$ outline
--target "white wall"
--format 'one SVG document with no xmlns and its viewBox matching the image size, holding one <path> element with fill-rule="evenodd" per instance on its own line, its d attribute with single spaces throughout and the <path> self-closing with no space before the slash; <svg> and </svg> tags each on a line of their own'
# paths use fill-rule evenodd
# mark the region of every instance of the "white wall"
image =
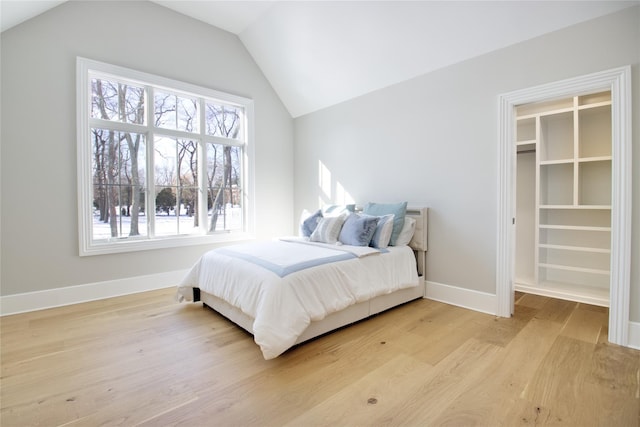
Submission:
<svg viewBox="0 0 640 427">
<path fill-rule="evenodd" d="M 358 203 L 408 200 L 412 204 L 430 205 L 427 281 L 495 295 L 498 119 L 497 96 L 502 93 L 621 66 L 631 64 L 633 77 L 633 183 L 633 218 L 631 320 L 640 320 L 640 169 L 639 118 L 640 6 L 623 11 L 524 42 L 375 92 L 330 108 L 295 119 L 295 212 L 318 206 L 319 200 L 341 202 L 334 189 L 342 187 Z M 319 162 L 330 172 L 332 185 L 319 185 Z"/>
<path fill-rule="evenodd" d="M 293 124 L 290 116 L 244 47 L 236 36 L 152 3 L 133 2 L 68 2 L 1 34 L 2 187 L 1 296 L 100 282 L 188 269 L 207 248 L 203 246 L 79 258 L 78 250 L 76 180 L 75 65 L 77 55 L 175 79 L 255 99 L 256 167 L 256 210 L 258 238 L 267 238 L 288 233 L 293 221 Z"/>
</svg>

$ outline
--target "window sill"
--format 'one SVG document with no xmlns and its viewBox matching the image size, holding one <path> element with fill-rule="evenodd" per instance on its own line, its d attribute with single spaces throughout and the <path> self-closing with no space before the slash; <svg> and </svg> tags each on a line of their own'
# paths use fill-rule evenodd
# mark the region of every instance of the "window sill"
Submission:
<svg viewBox="0 0 640 427">
<path fill-rule="evenodd" d="M 80 256 L 89 256 L 142 251 L 160 249 L 174 248 L 199 245 L 205 245 L 228 243 L 255 239 L 255 236 L 249 233 L 236 232 L 234 233 L 223 233 L 211 235 L 185 236 L 166 238 L 159 238 L 151 240 L 135 240 L 116 242 L 107 242 L 82 245 L 80 249 Z"/>
</svg>

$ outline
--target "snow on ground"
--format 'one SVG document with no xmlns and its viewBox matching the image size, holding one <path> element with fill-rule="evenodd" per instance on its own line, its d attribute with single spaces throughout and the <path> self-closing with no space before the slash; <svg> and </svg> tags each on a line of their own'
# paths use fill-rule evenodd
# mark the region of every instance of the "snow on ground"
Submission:
<svg viewBox="0 0 640 427">
<path fill-rule="evenodd" d="M 169 215 L 163 212 L 155 215 L 155 236 L 189 235 L 198 229 L 194 227 L 194 217 L 186 215 L 186 211 L 181 209 L 180 215 L 176 215 L 175 210 L 170 211 Z M 219 214 L 216 226 L 216 230 L 239 230 L 242 226 L 242 211 L 240 207 L 226 208 Z M 93 240 L 106 240 L 111 238 L 110 224 L 100 221 L 98 212 L 95 212 L 93 218 Z M 128 237 L 130 232 L 131 224 L 131 216 L 118 215 L 117 218 L 119 237 Z M 146 215 L 141 214 L 138 219 L 138 229 L 140 236 L 148 236 Z M 211 217 L 212 211 L 210 211 L 208 218 Z M 225 225 L 225 210 L 227 215 Z"/>
</svg>

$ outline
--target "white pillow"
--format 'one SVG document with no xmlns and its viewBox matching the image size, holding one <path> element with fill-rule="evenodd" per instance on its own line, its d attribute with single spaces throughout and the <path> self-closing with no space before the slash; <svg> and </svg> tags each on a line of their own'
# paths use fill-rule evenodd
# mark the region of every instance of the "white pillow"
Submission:
<svg viewBox="0 0 640 427">
<path fill-rule="evenodd" d="M 370 246 L 376 248 L 386 248 L 389 244 L 389 243 L 393 229 L 395 214 L 388 214 L 388 215 L 379 216 L 379 220 L 377 226 L 370 243 Z"/>
<path fill-rule="evenodd" d="M 346 215 L 340 215 L 336 217 L 326 217 L 322 218 L 313 232 L 310 237 L 310 240 L 314 242 L 318 242 L 334 244 L 338 241 L 339 235 L 343 225 L 346 219 Z"/>
<path fill-rule="evenodd" d="M 416 220 L 413 218 L 407 216 L 404 223 L 403 227 L 396 241 L 395 246 L 404 246 L 409 244 L 415 232 L 416 226 Z"/>
</svg>

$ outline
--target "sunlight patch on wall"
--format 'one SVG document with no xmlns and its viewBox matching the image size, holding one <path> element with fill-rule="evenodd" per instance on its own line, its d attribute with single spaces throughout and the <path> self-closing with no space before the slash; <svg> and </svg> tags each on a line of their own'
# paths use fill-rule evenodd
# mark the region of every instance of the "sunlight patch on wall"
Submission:
<svg viewBox="0 0 640 427">
<path fill-rule="evenodd" d="M 331 173 L 329 169 L 319 160 L 318 175 L 318 181 L 320 193 L 319 194 L 319 206 L 330 203 L 331 199 Z"/>
<path fill-rule="evenodd" d="M 324 163 L 319 160 L 318 163 L 318 181 L 319 189 L 318 202 L 320 207 L 327 204 L 348 204 L 355 203 L 353 198 L 340 182 L 334 179 L 332 173 Z"/>
</svg>

